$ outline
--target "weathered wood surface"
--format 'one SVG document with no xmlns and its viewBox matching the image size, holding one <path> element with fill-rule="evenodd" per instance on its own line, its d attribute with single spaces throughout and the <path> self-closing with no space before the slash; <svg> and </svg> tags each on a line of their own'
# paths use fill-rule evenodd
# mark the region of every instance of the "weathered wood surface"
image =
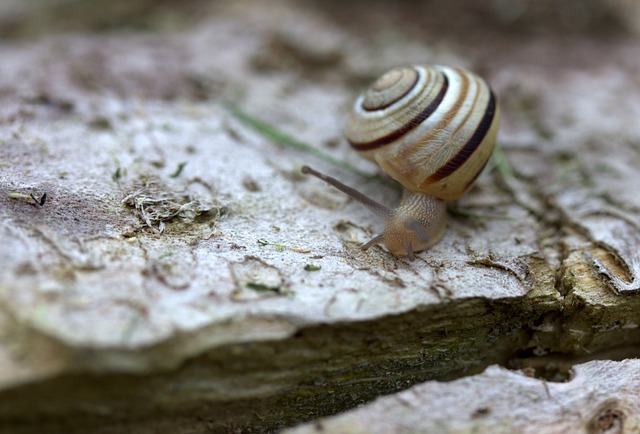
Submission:
<svg viewBox="0 0 640 434">
<path fill-rule="evenodd" d="M 611 433 L 640 433 L 640 374 L 640 363 L 637 359 L 620 361 L 596 361 L 574 367 L 571 380 L 565 383 L 544 382 L 504 368 L 492 367 L 482 374 L 457 380 L 449 383 L 431 382 L 418 385 L 392 396 L 380 398 L 372 403 L 342 415 L 317 421 L 286 431 L 287 434 L 337 433 L 351 434 L 458 433 L 474 432 L 503 434 L 520 433 L 524 434 Z"/>
<path fill-rule="evenodd" d="M 638 356 L 640 197 L 636 189 L 640 176 L 640 50 L 633 16 L 621 4 L 597 3 L 614 18 L 614 25 L 593 13 L 582 29 L 548 26 L 544 35 L 535 34 L 535 22 L 518 34 L 500 11 L 483 10 L 452 26 L 442 24 L 447 12 L 412 23 L 413 14 L 386 3 L 344 5 L 284 2 L 219 2 L 202 8 L 198 20 L 171 32 L 59 34 L 27 42 L 6 40 L 0 45 L 0 327 L 0 427 L 20 432 L 136 432 L 210 432 L 238 429 L 271 430 L 340 411 L 422 381 L 472 375 L 493 364 L 529 369 L 550 379 L 564 379 L 573 361 Z M 453 212 L 445 239 L 412 263 L 392 257 L 379 247 L 363 253 L 358 246 L 380 230 L 381 222 L 339 193 L 298 174 L 302 164 L 314 164 L 389 205 L 399 199 L 397 190 L 332 165 L 308 152 L 276 144 L 257 133 L 229 110 L 226 101 L 319 150 L 373 175 L 377 170 L 348 150 L 340 135 L 343 114 L 356 92 L 374 76 L 392 65 L 415 62 L 458 64 L 478 71 L 490 80 L 503 105 L 500 145 L 510 165 L 488 171 L 457 206 L 472 217 Z M 487 374 L 463 380 L 481 384 L 497 377 Z M 48 194 L 43 207 L 27 196 Z"/>
</svg>

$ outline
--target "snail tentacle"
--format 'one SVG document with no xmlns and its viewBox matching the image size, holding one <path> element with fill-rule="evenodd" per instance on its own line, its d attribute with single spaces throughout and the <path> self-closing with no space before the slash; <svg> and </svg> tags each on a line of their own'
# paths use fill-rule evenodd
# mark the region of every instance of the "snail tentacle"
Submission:
<svg viewBox="0 0 640 434">
<path fill-rule="evenodd" d="M 326 182 L 354 199 L 365 205 L 375 213 L 386 220 L 393 216 L 393 210 L 388 208 L 387 207 L 372 199 L 353 188 L 332 177 L 317 171 L 306 165 L 301 168 L 301 172 L 305 174 L 309 174 L 318 178 Z"/>
</svg>

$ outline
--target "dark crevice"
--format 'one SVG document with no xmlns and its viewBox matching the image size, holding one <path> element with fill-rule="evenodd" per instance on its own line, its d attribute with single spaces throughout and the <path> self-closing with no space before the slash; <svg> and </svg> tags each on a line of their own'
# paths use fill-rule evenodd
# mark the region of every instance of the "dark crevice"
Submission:
<svg viewBox="0 0 640 434">
<path fill-rule="evenodd" d="M 0 407 L 0 432 L 29 433 L 37 427 L 39 433 L 90 432 L 97 426 L 117 426 L 119 430 L 102 430 L 101 433 L 131 431 L 148 426 L 176 426 L 177 421 L 192 425 L 193 432 L 270 432 L 351 409 L 383 395 L 393 394 L 427 380 L 448 381 L 482 372 L 486 367 L 496 364 L 550 381 L 569 381 L 573 364 L 598 359 L 618 359 L 640 356 L 640 328 L 624 328 L 622 323 L 598 327 L 587 305 L 568 311 L 557 297 L 527 297 L 488 301 L 482 298 L 466 299 L 404 313 L 399 315 L 354 323 L 315 326 L 300 329 L 288 339 L 223 346 L 189 360 L 174 371 L 145 376 L 120 374 L 98 375 L 83 373 L 56 378 L 0 392 L 0 402 L 11 403 Z M 582 327 L 585 336 L 580 343 L 571 339 L 571 329 Z M 132 400 L 148 403 L 133 412 L 129 404 Z M 88 406 L 77 406 L 79 402 L 92 403 Z M 152 351 L 170 351 L 166 348 L 156 348 Z"/>
<path fill-rule="evenodd" d="M 547 354 L 543 355 L 536 354 L 536 348 L 529 348 L 516 355 L 505 367 L 511 369 L 520 370 L 533 377 L 543 379 L 547 381 L 558 382 L 570 381 L 572 378 L 572 366 L 596 360 L 608 360 L 619 361 L 630 358 L 640 358 L 640 339 L 634 344 L 614 347 L 589 354 L 577 355 L 551 352 Z"/>
</svg>

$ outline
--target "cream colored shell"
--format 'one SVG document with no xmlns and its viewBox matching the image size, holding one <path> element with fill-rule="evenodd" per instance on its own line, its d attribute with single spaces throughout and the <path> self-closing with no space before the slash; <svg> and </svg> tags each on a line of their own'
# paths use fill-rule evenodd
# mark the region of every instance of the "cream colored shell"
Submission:
<svg viewBox="0 0 640 434">
<path fill-rule="evenodd" d="M 351 144 L 361 155 L 378 163 L 383 170 L 409 190 L 434 196 L 443 200 L 454 200 L 460 198 L 472 184 L 486 164 L 492 152 L 499 123 L 499 111 L 496 99 L 488 84 L 480 77 L 463 69 L 440 66 L 416 65 L 392 69 L 383 75 L 358 98 L 346 123 L 345 134 Z"/>
</svg>

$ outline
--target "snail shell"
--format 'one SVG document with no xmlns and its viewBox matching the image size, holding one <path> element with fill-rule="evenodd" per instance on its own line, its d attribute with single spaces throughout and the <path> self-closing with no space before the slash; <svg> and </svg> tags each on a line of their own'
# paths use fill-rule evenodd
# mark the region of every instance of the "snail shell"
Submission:
<svg viewBox="0 0 640 434">
<path fill-rule="evenodd" d="M 393 255 L 414 257 L 414 253 L 425 249 L 436 243 L 442 237 L 446 224 L 446 201 L 459 199 L 471 186 L 486 164 L 493 150 L 499 123 L 499 111 L 495 96 L 488 84 L 480 77 L 463 69 L 440 66 L 414 65 L 392 69 L 377 79 L 371 87 L 358 97 L 346 123 L 345 134 L 352 147 L 362 156 L 374 161 L 388 174 L 403 185 L 405 189 L 400 205 L 395 209 L 389 209 L 337 180 L 305 166 L 302 171 L 324 180 L 367 206 L 386 220 L 385 230 L 363 246 L 364 250 L 375 244 L 383 243 Z"/>
<path fill-rule="evenodd" d="M 495 96 L 486 82 L 476 74 L 457 68 L 438 66 L 416 65 L 392 69 L 383 75 L 357 99 L 345 126 L 345 134 L 352 147 L 364 157 L 374 161 L 389 175 L 411 191 L 425 193 L 444 200 L 458 200 L 469 188 L 486 164 L 492 152 L 499 124 L 499 113 Z"/>
</svg>

